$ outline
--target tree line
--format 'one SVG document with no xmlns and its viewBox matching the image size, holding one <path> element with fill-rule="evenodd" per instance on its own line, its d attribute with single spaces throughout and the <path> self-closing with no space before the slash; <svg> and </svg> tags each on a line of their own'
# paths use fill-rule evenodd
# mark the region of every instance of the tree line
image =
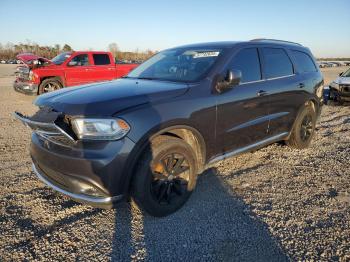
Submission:
<svg viewBox="0 0 350 262">
<path fill-rule="evenodd" d="M 51 59 L 61 53 L 67 51 L 74 51 L 70 45 L 66 44 L 62 46 L 58 44 L 51 46 L 44 46 L 28 41 L 25 43 L 21 43 L 15 44 L 11 43 L 3 44 L 0 43 L 0 59 L 10 60 L 11 59 L 15 59 L 16 55 L 23 53 L 32 53 L 39 56 Z M 137 49 L 134 51 L 121 51 L 116 43 L 112 43 L 108 45 L 108 49 L 114 56 L 118 60 L 141 60 L 141 61 L 145 60 L 156 53 L 156 52 L 149 50 L 141 52 Z"/>
</svg>

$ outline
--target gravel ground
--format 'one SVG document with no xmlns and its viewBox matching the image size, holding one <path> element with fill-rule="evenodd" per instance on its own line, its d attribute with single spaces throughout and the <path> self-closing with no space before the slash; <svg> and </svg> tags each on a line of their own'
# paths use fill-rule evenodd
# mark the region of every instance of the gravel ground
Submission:
<svg viewBox="0 0 350 262">
<path fill-rule="evenodd" d="M 0 64 L 0 96 L 2 100 L 0 107 L 0 261 L 47 260 L 78 261 L 104 261 L 108 260 L 117 261 L 143 260 L 160 261 L 180 260 L 207 261 L 274 261 L 297 260 L 318 261 L 322 260 L 341 261 L 350 261 L 350 167 L 350 106 L 325 106 L 311 148 L 300 151 L 291 149 L 281 144 L 275 144 L 263 149 L 220 162 L 203 173 L 199 180 L 197 189 L 189 201 L 181 210 L 166 218 L 154 218 L 142 213 L 133 203 L 124 203 L 114 210 L 101 210 L 78 204 L 53 191 L 40 182 L 31 171 L 28 150 L 31 133 L 11 117 L 11 113 L 16 110 L 32 113 L 36 109 L 31 103 L 34 98 L 13 92 L 11 85 L 14 67 Z M 334 79 L 343 68 L 323 69 L 326 82 Z"/>
</svg>

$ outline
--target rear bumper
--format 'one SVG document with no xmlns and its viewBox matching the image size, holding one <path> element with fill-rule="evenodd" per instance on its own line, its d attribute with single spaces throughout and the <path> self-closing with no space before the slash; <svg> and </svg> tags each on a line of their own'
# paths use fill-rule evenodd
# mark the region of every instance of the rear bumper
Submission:
<svg viewBox="0 0 350 262">
<path fill-rule="evenodd" d="M 30 95 L 36 95 L 38 91 L 38 85 L 33 83 L 20 81 L 19 79 L 16 79 L 13 84 L 13 87 L 15 91 Z"/>
</svg>

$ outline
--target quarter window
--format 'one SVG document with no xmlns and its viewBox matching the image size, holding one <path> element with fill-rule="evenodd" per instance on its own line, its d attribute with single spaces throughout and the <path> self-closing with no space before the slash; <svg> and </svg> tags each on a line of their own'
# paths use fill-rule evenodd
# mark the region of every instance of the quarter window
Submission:
<svg viewBox="0 0 350 262">
<path fill-rule="evenodd" d="M 110 59 L 108 54 L 93 54 L 94 64 L 97 65 L 109 65 L 110 63 Z"/>
<path fill-rule="evenodd" d="M 242 76 L 241 83 L 256 81 L 261 80 L 261 76 L 260 63 L 258 54 L 258 50 L 255 48 L 247 48 L 249 49 L 244 49 L 238 52 L 238 54 L 234 56 L 234 57 L 230 65 L 230 69 L 240 70 L 242 72 Z"/>
<path fill-rule="evenodd" d="M 263 48 L 262 50 L 264 58 L 264 68 L 266 76 L 267 79 L 272 78 L 281 77 L 291 75 L 293 74 L 293 66 L 287 54 L 283 49 L 277 48 Z"/>
<path fill-rule="evenodd" d="M 303 52 L 299 51 L 293 51 L 293 55 L 295 59 L 298 70 L 299 71 L 302 73 L 311 72 L 316 72 L 317 70 L 315 65 L 309 55 Z"/>
</svg>

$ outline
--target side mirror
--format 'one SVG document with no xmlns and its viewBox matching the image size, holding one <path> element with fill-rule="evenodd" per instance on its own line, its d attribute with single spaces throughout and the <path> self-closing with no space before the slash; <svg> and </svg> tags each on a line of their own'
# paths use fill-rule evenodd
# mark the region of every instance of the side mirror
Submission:
<svg viewBox="0 0 350 262">
<path fill-rule="evenodd" d="M 242 73 L 240 70 L 236 70 L 234 69 L 232 70 L 228 70 L 225 75 L 219 75 L 217 78 L 217 80 L 215 85 L 215 89 L 218 93 L 222 93 L 228 90 L 233 88 L 234 86 L 239 85 L 240 82 L 242 77 Z"/>
</svg>

